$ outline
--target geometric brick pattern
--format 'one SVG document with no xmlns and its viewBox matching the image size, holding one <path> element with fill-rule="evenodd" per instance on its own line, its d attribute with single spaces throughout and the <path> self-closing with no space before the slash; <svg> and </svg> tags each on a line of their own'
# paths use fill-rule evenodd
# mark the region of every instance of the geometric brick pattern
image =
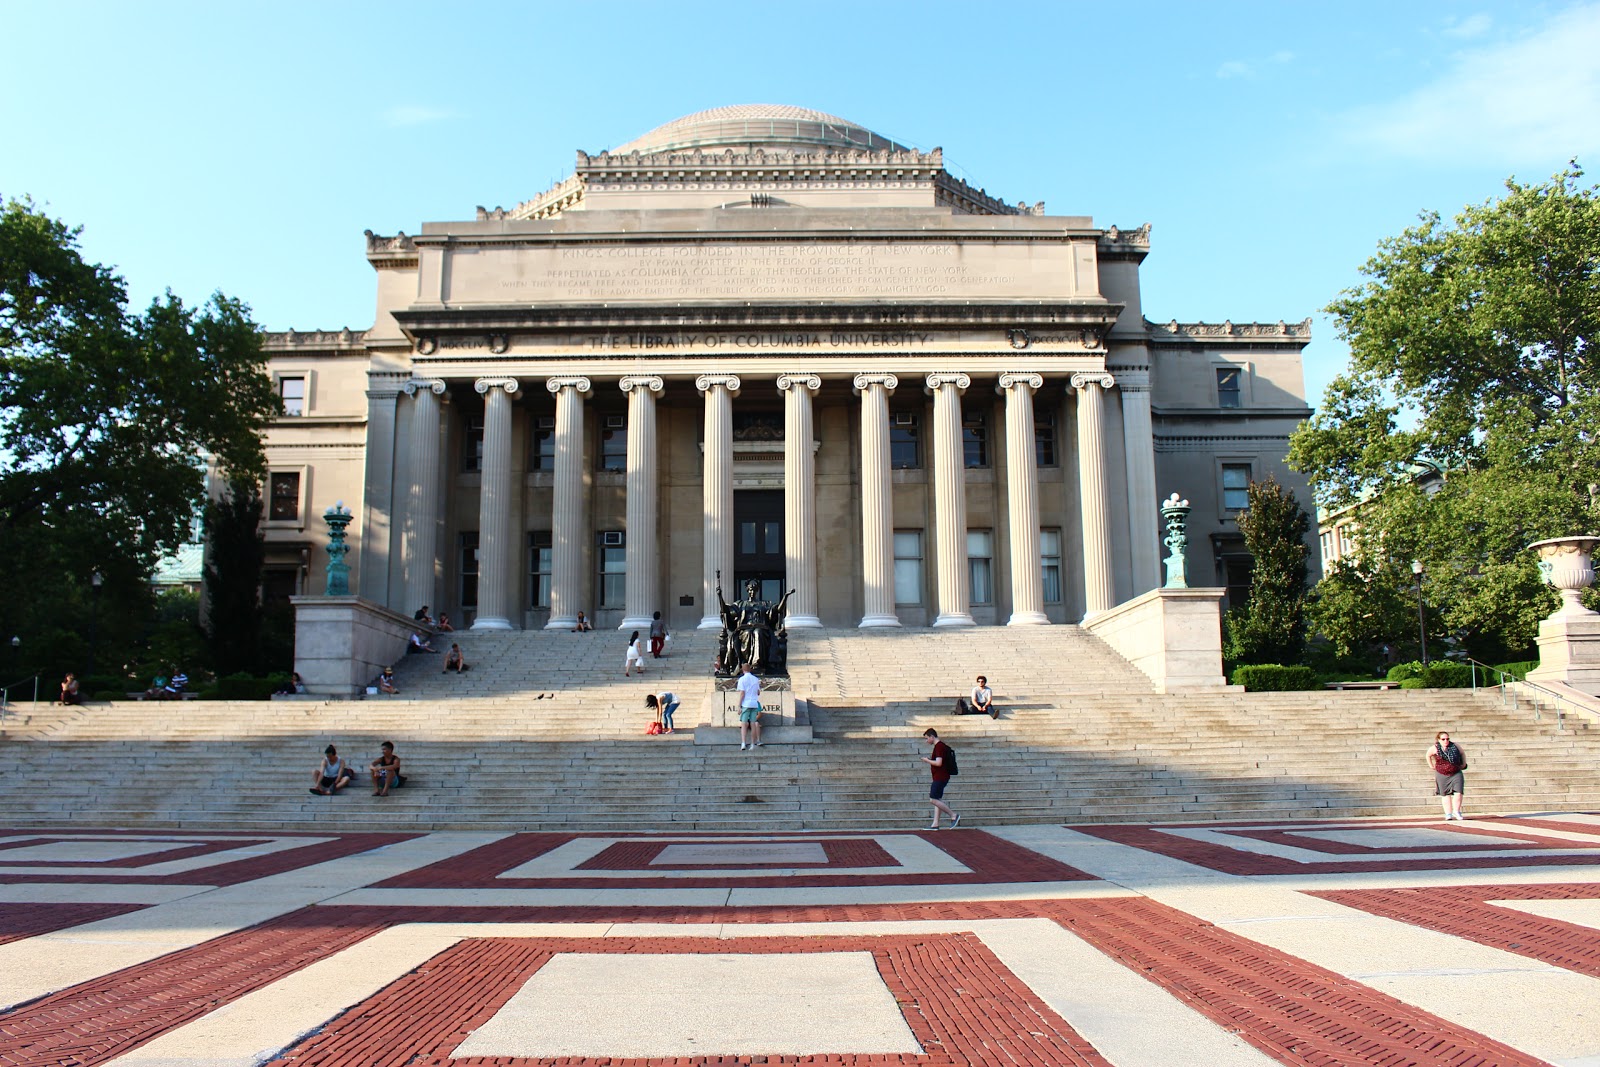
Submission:
<svg viewBox="0 0 1600 1067">
<path fill-rule="evenodd" d="M 720 877 L 704 871 L 676 876 L 668 874 L 636 879 L 569 876 L 537 878 L 504 877 L 500 875 L 577 839 L 610 836 L 595 834 L 527 833 L 500 840 L 443 861 L 376 883 L 373 888 L 436 889 L 667 888 L 840 887 L 854 886 L 939 885 L 1093 880 L 1083 872 L 982 831 L 924 832 L 902 835 L 922 839 L 969 869 L 969 873 L 925 873 L 852 875 L 805 871 L 787 875 Z M 762 839 L 770 842 L 809 841 L 813 838 L 765 834 Z M 717 841 L 717 835 L 697 835 L 696 840 Z M 893 866 L 896 861 L 888 860 L 876 866 Z"/>
<path fill-rule="evenodd" d="M 719 868 L 754 869 L 807 869 L 899 866 L 900 862 L 893 857 L 873 838 L 858 837 L 847 839 L 821 839 L 814 842 L 824 851 L 825 859 L 820 863 L 792 862 L 757 863 L 741 862 L 661 863 L 656 860 L 672 844 L 657 840 L 622 841 L 611 845 L 593 857 L 575 866 L 576 870 L 640 871 L 684 870 L 713 871 Z M 497 884 L 504 884 L 505 879 L 500 879 Z"/>
<path fill-rule="evenodd" d="M 117 869 L 135 868 L 197 857 L 234 849 L 256 846 L 267 843 L 267 839 L 244 839 L 210 840 L 192 844 L 169 842 L 146 853 L 119 859 L 95 860 L 37 860 L 25 858 L 13 859 L 7 856 L 7 851 L 42 845 L 70 845 L 85 841 L 85 834 L 74 837 L 49 836 L 32 839 L 21 837 L 0 841 L 0 873 L 10 866 L 29 867 L 87 867 Z"/>
<path fill-rule="evenodd" d="M 420 836 L 415 833 L 330 833 L 326 834 L 274 833 L 276 841 L 309 838 L 307 845 L 165 875 L 96 873 L 49 874 L 8 872 L 0 866 L 0 884 L 65 883 L 229 886 L 353 855 Z M 193 836 L 197 838 L 194 856 L 244 847 L 259 842 L 217 839 L 215 834 L 161 831 L 160 837 Z M 153 836 L 144 831 L 79 831 L 79 835 L 102 838 L 118 836 Z M 158 854 L 150 862 L 165 862 L 177 858 L 171 852 Z M 51 830 L 53 840 L 71 840 L 63 831 Z M 21 836 L 25 831 L 0 832 L 0 838 Z M 126 866 L 138 866 L 130 861 Z"/>
<path fill-rule="evenodd" d="M 0 944 L 23 939 L 140 910 L 149 905 L 118 903 L 8 903 L 0 902 Z"/>
<path fill-rule="evenodd" d="M 1385 890 L 1346 890 L 1314 891 L 1309 894 L 1363 911 L 1434 930 L 1596 978 L 1600 978 L 1600 930 L 1495 905 L 1488 901 L 1600 899 L 1600 884 L 1553 885 L 1518 885 L 1422 887 Z"/>
<path fill-rule="evenodd" d="M 317 1035 L 273 1063 L 303 1067 L 365 1067 L 389 1063 L 428 1067 L 478 1062 L 506 1065 L 560 1064 L 575 1067 L 658 1067 L 751 1062 L 839 1067 L 970 1065 L 974 1067 L 1109 1067 L 1106 1060 L 1001 964 L 981 942 L 966 933 L 921 936 L 546 939 L 487 938 L 462 941 L 333 1021 Z M 491 1019 L 538 969 L 560 952 L 646 954 L 782 954 L 868 952 L 924 1054 L 730 1055 L 535 1059 L 502 1055 L 489 1060 L 452 1060 L 451 1054 L 471 1032 Z"/>
</svg>

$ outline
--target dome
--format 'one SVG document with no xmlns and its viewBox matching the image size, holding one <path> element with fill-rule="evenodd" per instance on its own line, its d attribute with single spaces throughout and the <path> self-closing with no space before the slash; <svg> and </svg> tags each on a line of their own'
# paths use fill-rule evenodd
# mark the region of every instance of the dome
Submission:
<svg viewBox="0 0 1600 1067">
<path fill-rule="evenodd" d="M 655 153 L 695 148 L 770 145 L 860 149 L 879 151 L 903 151 L 907 148 L 841 117 L 805 108 L 782 105 L 737 105 L 711 109 L 673 120 L 611 151 L 614 153 Z"/>
</svg>

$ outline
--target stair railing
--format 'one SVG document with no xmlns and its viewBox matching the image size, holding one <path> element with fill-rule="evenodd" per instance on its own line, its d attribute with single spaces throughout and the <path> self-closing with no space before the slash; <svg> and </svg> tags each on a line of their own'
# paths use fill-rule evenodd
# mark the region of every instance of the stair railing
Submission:
<svg viewBox="0 0 1600 1067">
<path fill-rule="evenodd" d="M 37 712 L 40 674 L 36 673 L 31 677 L 22 679 L 0 688 L 0 730 L 4 727 L 5 714 L 14 707 L 10 697 L 10 693 L 12 689 L 32 683 L 32 701 L 31 710 Z"/>
<path fill-rule="evenodd" d="M 1576 701 L 1536 683 L 1517 678 L 1509 673 L 1469 657 L 1468 662 L 1472 665 L 1474 693 L 1479 688 L 1478 673 L 1480 669 L 1484 672 L 1484 688 L 1495 688 L 1499 689 L 1501 705 L 1505 705 L 1508 691 L 1513 712 L 1519 710 L 1521 699 L 1525 697 L 1533 710 L 1537 721 L 1542 721 L 1541 697 L 1553 702 L 1558 728 L 1563 730 L 1565 706 L 1570 704 L 1575 710 L 1581 707 Z M 1491 674 L 1495 681 L 1489 681 Z"/>
</svg>

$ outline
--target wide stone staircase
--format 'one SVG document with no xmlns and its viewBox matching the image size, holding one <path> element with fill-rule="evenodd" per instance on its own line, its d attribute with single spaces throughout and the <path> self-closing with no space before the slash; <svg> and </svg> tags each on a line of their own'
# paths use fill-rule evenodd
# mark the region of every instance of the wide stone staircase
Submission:
<svg viewBox="0 0 1600 1067">
<path fill-rule="evenodd" d="M 14 706 L 0 722 L 0 803 L 9 825 L 55 825 L 296 829 L 435 829 L 730 830 L 915 826 L 927 821 L 924 729 L 933 725 L 959 752 L 961 771 L 949 794 L 966 825 L 1416 814 L 1437 811 L 1423 752 L 1436 729 L 1449 728 L 1469 754 L 1468 811 L 1600 810 L 1600 728 L 1569 717 L 1564 727 L 1471 691 L 1156 695 L 1140 673 L 1076 626 L 960 630 L 796 630 L 789 659 L 794 688 L 810 705 L 816 743 L 740 751 L 736 745 L 695 744 L 694 726 L 706 719 L 715 633 L 682 631 L 642 678 L 621 676 L 626 634 L 454 633 L 473 668 L 464 675 L 442 674 L 442 656 L 410 656 L 397 665 L 401 695 L 350 701 L 115 703 L 73 708 Z M 360 783 L 336 798 L 312 796 L 305 790 L 322 748 L 331 741 L 360 768 L 375 757 L 380 740 L 393 740 L 405 762 L 408 787 L 379 799 Z M 951 717 L 949 710 L 979 672 L 991 679 L 1002 716 Z M 645 694 L 668 688 L 682 701 L 673 736 L 646 736 Z"/>
</svg>

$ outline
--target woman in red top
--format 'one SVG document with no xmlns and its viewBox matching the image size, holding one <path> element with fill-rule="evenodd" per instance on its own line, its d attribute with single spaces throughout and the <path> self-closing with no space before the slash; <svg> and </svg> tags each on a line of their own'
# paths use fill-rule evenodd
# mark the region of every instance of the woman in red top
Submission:
<svg viewBox="0 0 1600 1067">
<path fill-rule="evenodd" d="M 930 728 L 924 732 L 924 741 L 933 746 L 931 755 L 920 758 L 930 766 L 932 777 L 929 794 L 930 802 L 934 808 L 933 822 L 929 829 L 940 830 L 940 813 L 950 817 L 952 829 L 959 825 L 960 816 L 942 799 L 951 775 L 950 769 L 954 761 L 952 752 L 948 745 L 938 739 L 937 730 Z"/>
</svg>

